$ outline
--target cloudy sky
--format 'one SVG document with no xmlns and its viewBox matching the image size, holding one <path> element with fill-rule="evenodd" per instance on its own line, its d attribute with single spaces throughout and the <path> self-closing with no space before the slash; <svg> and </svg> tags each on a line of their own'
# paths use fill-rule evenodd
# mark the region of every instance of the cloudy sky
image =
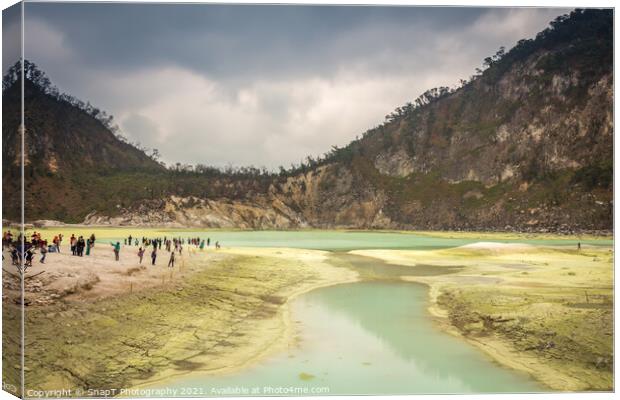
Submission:
<svg viewBox="0 0 620 400">
<path fill-rule="evenodd" d="M 25 57 L 40 66 L 60 89 L 112 113 L 125 136 L 149 148 L 158 148 L 166 162 L 202 163 L 217 166 L 250 164 L 273 168 L 326 152 L 334 145 L 344 145 L 367 129 L 381 123 L 387 113 L 434 86 L 454 86 L 460 78 L 468 78 L 484 57 L 492 54 L 501 46 L 512 47 L 519 39 L 532 37 L 565 9 L 507 9 L 391 7 L 283 6 L 212 5 L 25 3 Z M 4 33 L 19 29 L 5 18 Z"/>
</svg>

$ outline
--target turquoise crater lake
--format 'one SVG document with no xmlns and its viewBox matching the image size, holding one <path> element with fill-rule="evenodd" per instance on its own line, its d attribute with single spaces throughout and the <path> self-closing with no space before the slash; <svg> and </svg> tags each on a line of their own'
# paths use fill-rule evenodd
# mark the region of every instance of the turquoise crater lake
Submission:
<svg viewBox="0 0 620 400">
<path fill-rule="evenodd" d="M 503 243 L 522 243 L 536 245 L 565 246 L 576 246 L 577 242 L 594 245 L 612 245 L 613 241 L 609 239 L 597 239 L 579 240 L 574 237 L 551 239 L 530 239 L 526 238 L 510 239 L 448 238 L 415 233 L 359 231 L 315 230 L 285 231 L 246 231 L 208 230 L 181 230 L 168 229 L 148 232 L 146 237 L 199 237 L 203 239 L 210 238 L 212 247 L 217 240 L 225 247 L 277 247 L 298 248 L 335 251 L 345 251 L 367 249 L 434 249 L 456 247 L 476 242 L 485 241 Z M 132 233 L 132 228 L 123 228 L 127 235 Z M 117 237 L 112 240 L 123 242 L 124 237 Z M 135 228 L 134 233 L 138 234 L 142 231 Z M 81 228 L 87 233 L 87 229 Z"/>
</svg>

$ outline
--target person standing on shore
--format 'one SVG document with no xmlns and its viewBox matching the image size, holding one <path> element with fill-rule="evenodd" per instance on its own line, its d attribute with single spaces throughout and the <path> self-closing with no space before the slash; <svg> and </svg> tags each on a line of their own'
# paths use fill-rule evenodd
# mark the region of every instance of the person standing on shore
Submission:
<svg viewBox="0 0 620 400">
<path fill-rule="evenodd" d="M 95 233 L 91 234 L 90 239 L 91 243 L 91 247 L 95 248 L 95 234 L 93 234 Z"/>
<path fill-rule="evenodd" d="M 12 243 L 12 234 L 10 230 L 9 230 L 3 234 L 2 247 L 3 250 L 6 247 L 10 247 Z"/>
<path fill-rule="evenodd" d="M 88 256 L 90 255 L 91 245 L 91 240 L 90 238 L 86 240 L 86 255 Z"/>
<path fill-rule="evenodd" d="M 73 255 L 75 256 L 76 254 L 76 248 L 77 240 L 73 234 L 72 235 L 70 239 L 70 246 L 72 254 Z"/>
<path fill-rule="evenodd" d="M 40 250 L 41 256 L 40 263 L 43 264 L 45 263 L 45 259 L 48 251 L 47 247 L 47 243 L 42 243 Z"/>
<path fill-rule="evenodd" d="M 169 263 L 168 264 L 168 268 L 174 268 L 175 256 L 175 252 L 171 252 L 170 255 Z"/>
<path fill-rule="evenodd" d="M 80 236 L 77 242 L 77 255 L 81 257 L 83 256 L 84 252 L 85 244 L 86 246 L 83 236 Z"/>
<path fill-rule="evenodd" d="M 113 250 L 115 254 L 115 260 L 118 261 L 119 261 L 120 246 L 120 242 L 117 241 L 116 244 L 112 244 L 111 242 L 111 246 L 113 246 Z"/>
<path fill-rule="evenodd" d="M 9 248 L 12 260 L 12 264 L 16 266 L 20 265 L 21 261 L 20 253 L 18 252 L 17 247 L 12 244 L 11 244 Z"/>
<path fill-rule="evenodd" d="M 154 248 L 151 253 L 152 263 L 153 267 L 155 265 L 157 256 L 157 250 L 158 249 Z"/>
<path fill-rule="evenodd" d="M 138 254 L 139 259 L 139 263 L 142 264 L 143 257 L 144 253 L 144 249 L 141 247 L 140 247 L 137 254 Z"/>
<path fill-rule="evenodd" d="M 33 266 L 32 265 L 32 261 L 34 256 L 34 251 L 36 250 L 32 247 L 28 247 L 25 252 L 25 254 L 24 258 L 25 258 L 24 268 Z"/>
</svg>

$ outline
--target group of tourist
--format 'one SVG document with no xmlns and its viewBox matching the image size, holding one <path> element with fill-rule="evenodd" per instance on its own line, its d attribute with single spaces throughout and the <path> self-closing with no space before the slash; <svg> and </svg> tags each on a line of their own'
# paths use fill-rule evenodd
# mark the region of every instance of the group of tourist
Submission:
<svg viewBox="0 0 620 400">
<path fill-rule="evenodd" d="M 147 238 L 145 237 L 139 238 L 130 235 L 122 240 L 125 246 L 135 246 L 139 247 L 137 253 L 140 265 L 142 263 L 146 248 L 153 247 L 150 253 L 151 261 L 151 265 L 156 265 L 157 257 L 163 246 L 166 251 L 170 253 L 168 261 L 168 268 L 174 268 L 176 258 L 175 253 L 182 255 L 184 245 L 193 246 L 203 251 L 205 247 L 209 247 L 211 242 L 211 238 L 203 239 L 198 237 L 188 238 L 187 239 L 179 237 L 168 238 L 167 236 L 155 238 Z M 118 261 L 121 247 L 119 242 L 110 244 L 113 246 L 116 260 Z M 220 249 L 220 245 L 217 241 L 214 248 Z"/>
<path fill-rule="evenodd" d="M 91 249 L 95 246 L 95 242 L 96 238 L 94 232 L 86 241 L 81 235 L 77 239 L 74 234 L 71 235 L 70 242 L 70 246 L 72 255 L 82 257 L 84 254 L 84 249 L 86 249 L 86 255 L 89 256 Z M 54 240 L 55 240 L 59 237 L 55 237 Z M 60 251 L 59 248 L 58 246 L 58 251 Z"/>
<path fill-rule="evenodd" d="M 6 248 L 8 249 L 11 256 L 12 264 L 19 267 L 23 264 L 26 268 L 32 266 L 32 262 L 34 258 L 35 251 L 38 249 L 41 255 L 40 263 L 44 264 L 49 248 L 47 240 L 43 240 L 40 233 L 35 231 L 30 237 L 30 240 L 24 240 L 21 233 L 18 235 L 17 239 L 14 240 L 12 232 L 8 230 L 2 234 L 2 251 Z"/>
<path fill-rule="evenodd" d="M 130 235 L 122 240 L 125 246 L 134 246 L 138 247 L 137 257 L 141 265 L 147 248 L 151 248 L 151 265 L 156 265 L 159 251 L 163 248 L 170 253 L 168 261 L 168 268 L 174 268 L 176 258 L 175 254 L 182 255 L 184 245 L 192 246 L 201 250 L 211 245 L 211 238 L 202 239 L 198 237 L 188 238 L 175 237 L 171 238 L 166 237 L 150 238 L 145 237 L 139 238 Z M 61 252 L 61 247 L 64 237 L 62 233 L 55 235 L 50 244 L 41 237 L 41 233 L 35 231 L 31 236 L 29 241 L 24 241 L 23 250 L 21 245 L 22 241 L 21 233 L 15 241 L 12 231 L 8 230 L 2 235 L 2 249 L 8 248 L 14 265 L 20 266 L 23 259 L 26 267 L 31 266 L 34 255 L 37 249 L 41 255 L 40 262 L 44 265 L 47 253 Z M 73 233 L 69 240 L 71 254 L 78 257 L 89 256 L 95 246 L 96 238 L 94 232 L 86 240 L 82 235 L 76 237 Z M 120 260 L 121 245 L 119 241 L 111 243 L 116 261 Z M 220 249 L 220 243 L 216 240 L 214 249 Z"/>
</svg>

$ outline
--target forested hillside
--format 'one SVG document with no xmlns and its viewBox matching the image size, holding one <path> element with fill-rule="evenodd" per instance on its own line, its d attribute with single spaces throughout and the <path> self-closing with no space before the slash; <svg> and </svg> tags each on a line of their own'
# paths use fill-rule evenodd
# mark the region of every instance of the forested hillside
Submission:
<svg viewBox="0 0 620 400">
<path fill-rule="evenodd" d="M 70 222 L 257 228 L 341 227 L 359 228 L 572 231 L 612 229 L 613 121 L 613 15 L 611 10 L 577 10 L 552 22 L 548 29 L 508 50 L 502 49 L 486 59 L 477 73 L 454 88 L 434 88 L 386 116 L 386 121 L 343 148 L 334 148 L 328 154 L 287 170 L 271 172 L 250 167 L 224 171 L 208 167 L 209 160 L 198 166 L 175 165 L 166 168 L 158 162 L 156 151 L 150 155 L 119 137 L 111 118 L 89 104 L 59 93 L 32 63 L 26 79 L 26 212 L 28 220 L 53 219 Z M 4 80 L 3 175 L 5 205 L 18 194 L 18 169 L 19 78 L 14 72 Z M 3 218 L 17 219 L 19 210 L 5 207 Z"/>
</svg>

